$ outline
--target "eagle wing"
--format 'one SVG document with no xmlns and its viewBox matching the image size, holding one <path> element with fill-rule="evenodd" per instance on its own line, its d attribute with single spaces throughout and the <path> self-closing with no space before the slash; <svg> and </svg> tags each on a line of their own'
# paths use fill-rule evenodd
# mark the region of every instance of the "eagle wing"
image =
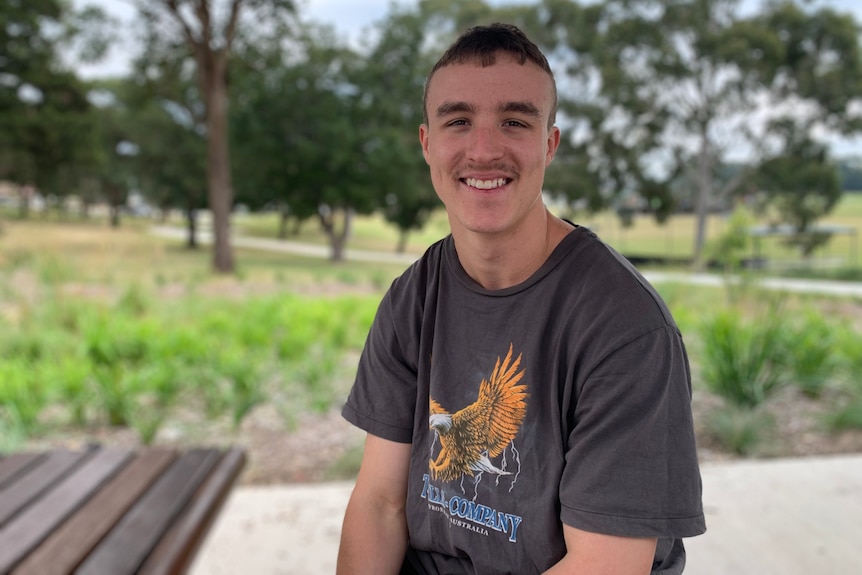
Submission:
<svg viewBox="0 0 862 575">
<path fill-rule="evenodd" d="M 513 349 L 511 344 L 508 353 L 502 361 L 498 358 L 490 379 L 482 379 L 477 399 L 474 403 L 451 415 L 434 399 L 429 397 L 429 416 L 439 415 L 451 418 L 448 424 L 444 423 L 437 428 L 441 448 L 436 460 L 430 460 L 430 467 L 433 477 L 445 480 L 453 480 L 464 475 L 474 476 L 474 470 L 483 469 L 482 460 L 490 464 L 486 459 L 499 455 L 516 436 L 525 416 L 527 399 L 526 386 L 519 383 L 525 372 L 519 371 L 521 354 L 512 362 Z"/>
<path fill-rule="evenodd" d="M 447 413 L 443 407 L 436 401 L 432 398 L 429 398 L 429 415 L 442 414 Z"/>
<path fill-rule="evenodd" d="M 467 439 L 465 446 L 471 451 L 470 459 L 478 458 L 485 450 L 490 458 L 499 455 L 516 436 L 525 416 L 527 394 L 525 385 L 519 384 L 524 374 L 523 370 L 519 372 L 522 354 L 512 361 L 513 348 L 511 344 L 507 354 L 502 361 L 498 358 L 490 378 L 481 382 L 477 401 L 452 415 L 454 427 L 462 430 L 461 436 Z"/>
</svg>

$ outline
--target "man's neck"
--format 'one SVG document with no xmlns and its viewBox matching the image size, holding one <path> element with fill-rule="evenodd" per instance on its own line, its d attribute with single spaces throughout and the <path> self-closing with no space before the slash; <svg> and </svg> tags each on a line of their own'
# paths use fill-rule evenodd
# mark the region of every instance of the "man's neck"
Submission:
<svg viewBox="0 0 862 575">
<path fill-rule="evenodd" d="M 542 266 L 559 243 L 573 229 L 570 224 L 554 216 L 544 209 L 541 215 L 540 225 L 524 226 L 525 231 L 515 231 L 491 236 L 466 232 L 458 234 L 453 229 L 453 236 L 460 263 L 470 277 L 484 288 L 491 290 L 499 290 L 517 285 L 527 280 Z"/>
</svg>

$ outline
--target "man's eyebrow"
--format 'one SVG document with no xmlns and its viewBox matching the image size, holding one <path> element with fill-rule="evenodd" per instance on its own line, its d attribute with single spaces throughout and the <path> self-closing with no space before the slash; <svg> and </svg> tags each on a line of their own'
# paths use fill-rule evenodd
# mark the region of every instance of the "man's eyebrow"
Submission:
<svg viewBox="0 0 862 575">
<path fill-rule="evenodd" d="M 499 111 L 503 113 L 518 113 L 537 118 L 541 118 L 541 112 L 535 105 L 529 102 L 521 101 L 503 102 L 499 107 Z"/>
<path fill-rule="evenodd" d="M 499 113 L 517 113 L 536 118 L 541 118 L 541 112 L 537 106 L 527 101 L 511 101 L 500 103 L 497 108 Z M 474 105 L 463 101 L 445 101 L 436 109 L 436 115 L 439 119 L 453 114 L 468 113 L 475 113 L 476 109 Z"/>
<path fill-rule="evenodd" d="M 467 102 L 459 101 L 446 101 L 439 106 L 436 111 L 436 116 L 439 118 L 445 117 L 453 114 L 464 113 L 470 113 L 475 111 L 475 107 Z"/>
</svg>

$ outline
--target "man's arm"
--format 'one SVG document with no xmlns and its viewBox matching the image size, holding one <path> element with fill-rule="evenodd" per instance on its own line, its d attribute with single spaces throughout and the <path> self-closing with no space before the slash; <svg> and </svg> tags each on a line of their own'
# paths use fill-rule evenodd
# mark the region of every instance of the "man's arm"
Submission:
<svg viewBox="0 0 862 575">
<path fill-rule="evenodd" d="M 405 509 L 411 445 L 390 441 L 368 434 L 361 466 L 344 518 L 337 564 L 337 575 L 349 575 L 362 573 L 397 574 L 402 566 L 408 542 L 407 526 Z"/>
<path fill-rule="evenodd" d="M 573 575 L 577 574 L 602 575 L 649 575 L 653 563 L 657 542 L 656 538 L 639 538 L 621 537 L 588 532 L 563 524 L 567 553 L 562 560 L 545 573 L 548 575 Z"/>
</svg>

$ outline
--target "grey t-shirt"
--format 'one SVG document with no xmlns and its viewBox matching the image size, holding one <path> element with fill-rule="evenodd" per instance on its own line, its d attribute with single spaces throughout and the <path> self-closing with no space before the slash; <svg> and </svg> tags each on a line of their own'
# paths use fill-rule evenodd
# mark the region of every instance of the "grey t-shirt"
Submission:
<svg viewBox="0 0 862 575">
<path fill-rule="evenodd" d="M 686 558 L 680 538 L 700 534 L 705 530 L 691 409 L 691 388 L 688 361 L 682 338 L 665 304 L 643 277 L 624 259 L 584 228 L 577 228 L 563 240 L 540 270 L 520 285 L 497 291 L 486 290 L 473 281 L 460 266 L 451 236 L 435 244 L 391 286 L 380 305 L 359 364 L 357 378 L 343 411 L 344 418 L 375 436 L 412 445 L 407 504 L 410 550 L 407 561 L 420 573 L 542 573 L 566 554 L 562 524 L 600 533 L 659 538 L 653 573 L 681 573 Z"/>
</svg>

